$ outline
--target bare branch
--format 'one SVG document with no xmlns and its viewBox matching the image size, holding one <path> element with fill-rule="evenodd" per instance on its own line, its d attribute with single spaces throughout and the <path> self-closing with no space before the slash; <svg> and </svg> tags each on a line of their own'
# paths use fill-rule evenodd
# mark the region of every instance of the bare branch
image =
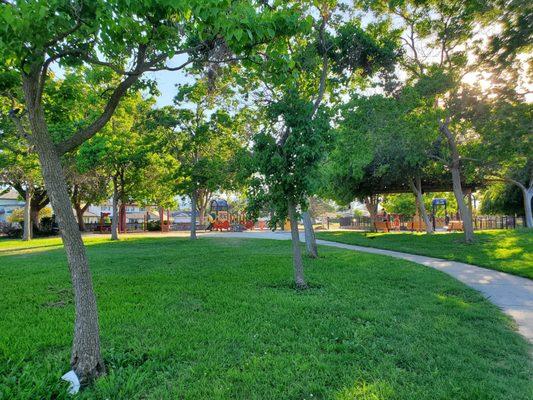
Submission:
<svg viewBox="0 0 533 400">
<path fill-rule="evenodd" d="M 81 58 L 86 62 L 89 64 L 103 66 L 107 67 L 111 69 L 115 72 L 120 75 L 127 75 L 130 73 L 123 69 L 111 63 L 100 60 L 96 58 L 91 57 L 87 55 Z"/>
<path fill-rule="evenodd" d="M 190 60 L 189 60 L 176 67 L 166 67 L 168 66 L 158 67 L 149 68 L 145 71 L 176 71 L 180 70 L 184 68 L 188 65 L 191 64 L 194 60 L 192 59 Z"/>
</svg>

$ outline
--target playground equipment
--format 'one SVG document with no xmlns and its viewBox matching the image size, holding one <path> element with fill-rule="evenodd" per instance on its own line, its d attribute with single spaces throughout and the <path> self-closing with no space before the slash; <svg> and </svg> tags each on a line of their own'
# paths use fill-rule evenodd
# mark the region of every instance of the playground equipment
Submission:
<svg viewBox="0 0 533 400">
<path fill-rule="evenodd" d="M 240 231 L 253 229 L 254 225 L 254 222 L 246 218 L 245 212 L 230 212 L 230 207 L 227 201 L 222 199 L 215 199 L 210 202 L 210 210 L 208 216 L 208 220 L 209 224 L 207 230 L 213 230 Z"/>
<path fill-rule="evenodd" d="M 109 212 L 101 212 L 100 219 L 97 227 L 96 230 L 101 233 L 108 232 L 112 231 L 111 230 L 111 223 L 112 223 Z"/>
<path fill-rule="evenodd" d="M 434 198 L 432 201 L 432 220 L 433 230 L 437 229 L 436 228 L 436 218 L 437 208 L 440 206 L 444 206 L 444 210 L 445 220 L 447 221 L 448 218 L 447 213 L 447 200 L 444 198 Z"/>
</svg>

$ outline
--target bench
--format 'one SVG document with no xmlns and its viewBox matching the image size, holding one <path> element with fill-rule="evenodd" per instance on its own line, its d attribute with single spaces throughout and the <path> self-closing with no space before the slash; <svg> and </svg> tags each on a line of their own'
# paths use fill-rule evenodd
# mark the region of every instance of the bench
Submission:
<svg viewBox="0 0 533 400">
<path fill-rule="evenodd" d="M 463 221 L 455 220 L 451 221 L 449 221 L 447 230 L 450 231 L 462 231 L 463 229 Z"/>
<path fill-rule="evenodd" d="M 408 222 L 407 227 L 408 230 L 413 231 L 422 231 L 426 229 L 426 224 L 422 221 L 416 220 L 414 221 Z"/>
<path fill-rule="evenodd" d="M 382 231 L 386 233 L 388 233 L 390 230 L 390 223 L 387 221 L 375 221 L 374 224 L 376 231 Z"/>
</svg>

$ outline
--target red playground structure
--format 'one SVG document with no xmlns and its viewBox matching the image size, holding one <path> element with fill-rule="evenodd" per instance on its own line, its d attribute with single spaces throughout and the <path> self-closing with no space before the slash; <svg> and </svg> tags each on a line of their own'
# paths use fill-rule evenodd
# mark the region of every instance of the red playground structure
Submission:
<svg viewBox="0 0 533 400">
<path fill-rule="evenodd" d="M 246 218 L 246 213 L 244 212 L 230 213 L 230 207 L 227 201 L 222 199 L 216 199 L 211 201 L 210 206 L 210 210 L 208 217 L 209 224 L 207 228 L 209 230 L 224 231 L 222 230 L 231 231 L 237 231 L 252 230 L 254 227 L 254 222 Z"/>
</svg>

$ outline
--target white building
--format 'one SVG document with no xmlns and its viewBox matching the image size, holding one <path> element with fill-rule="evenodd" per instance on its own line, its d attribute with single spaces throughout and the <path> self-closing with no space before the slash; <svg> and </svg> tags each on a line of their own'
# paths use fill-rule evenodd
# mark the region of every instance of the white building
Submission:
<svg viewBox="0 0 533 400">
<path fill-rule="evenodd" d="M 0 195 L 0 222 L 7 222 L 12 213 L 14 209 L 24 208 L 25 202 L 19 195 L 15 190 L 11 189 L 8 192 Z"/>
</svg>

